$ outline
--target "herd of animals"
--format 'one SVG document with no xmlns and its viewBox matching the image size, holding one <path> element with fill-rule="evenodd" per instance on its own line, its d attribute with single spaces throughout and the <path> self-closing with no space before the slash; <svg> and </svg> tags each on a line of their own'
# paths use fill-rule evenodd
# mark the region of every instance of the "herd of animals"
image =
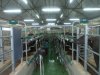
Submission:
<svg viewBox="0 0 100 75">
<path fill-rule="evenodd" d="M 79 44 L 80 45 L 84 45 L 85 37 L 84 35 L 82 36 L 78 39 L 75 38 L 77 37 L 75 37 L 74 38 L 74 41 L 72 42 L 70 40 L 65 40 L 66 48 L 65 46 L 66 50 L 67 51 L 72 52 L 68 49 L 70 49 L 71 46 L 72 48 L 72 44 L 73 42 L 74 43 L 74 47 L 76 50 L 76 45 Z M 96 37 L 93 36 L 89 36 L 88 40 L 88 44 L 92 49 L 93 51 L 99 53 L 99 46 L 100 38 L 96 36 Z M 96 64 L 96 70 L 99 71 L 99 56 L 95 54 L 93 54 L 94 56 L 94 60 Z M 28 42 L 27 45 L 29 47 L 35 44 L 36 41 L 34 40 L 32 40 Z M 23 43 L 23 50 L 25 50 L 25 43 Z M 71 35 L 71 33 L 66 33 L 66 37 L 67 36 Z M 73 34 L 75 35 L 73 36 L 76 36 L 76 33 Z M 76 55 L 76 52 L 75 53 Z M 95 73 L 95 75 L 96 75 L 96 74 Z"/>
</svg>

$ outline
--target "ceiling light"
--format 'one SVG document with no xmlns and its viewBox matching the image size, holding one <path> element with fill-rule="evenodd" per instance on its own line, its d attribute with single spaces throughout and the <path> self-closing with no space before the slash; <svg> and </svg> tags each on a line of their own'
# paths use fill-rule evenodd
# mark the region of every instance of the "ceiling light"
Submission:
<svg viewBox="0 0 100 75">
<path fill-rule="evenodd" d="M 75 18 L 71 19 L 68 20 L 72 21 L 79 21 L 81 19 Z"/>
<path fill-rule="evenodd" d="M 58 12 L 62 9 L 58 8 L 43 8 L 42 11 L 45 12 Z"/>
<path fill-rule="evenodd" d="M 9 13 L 19 13 L 23 12 L 19 9 L 13 9 L 11 10 L 5 10 L 2 12 Z"/>
<path fill-rule="evenodd" d="M 72 23 L 63 23 L 66 25 L 70 25 Z"/>
<path fill-rule="evenodd" d="M 61 14 L 60 18 L 64 17 L 63 16 L 63 14 Z"/>
<path fill-rule="evenodd" d="M 24 3 L 27 4 L 28 4 L 28 1 L 27 0 L 23 0 Z"/>
<path fill-rule="evenodd" d="M 82 10 L 87 11 L 100 11 L 100 8 L 85 8 Z"/>
<path fill-rule="evenodd" d="M 40 18 L 38 14 L 36 14 L 37 18 Z"/>
<path fill-rule="evenodd" d="M 33 22 L 35 20 L 31 19 L 24 19 L 25 22 Z"/>
<path fill-rule="evenodd" d="M 32 25 L 39 25 L 39 23 L 32 23 Z"/>
<path fill-rule="evenodd" d="M 46 21 L 56 21 L 56 19 L 46 19 Z"/>
<path fill-rule="evenodd" d="M 10 28 L 2 28 L 3 31 L 10 31 L 12 29 Z"/>
<path fill-rule="evenodd" d="M 70 0 L 70 3 L 74 2 L 72 1 L 74 0 Z"/>
<path fill-rule="evenodd" d="M 48 23 L 47 25 L 51 26 L 56 24 L 54 23 Z"/>
</svg>

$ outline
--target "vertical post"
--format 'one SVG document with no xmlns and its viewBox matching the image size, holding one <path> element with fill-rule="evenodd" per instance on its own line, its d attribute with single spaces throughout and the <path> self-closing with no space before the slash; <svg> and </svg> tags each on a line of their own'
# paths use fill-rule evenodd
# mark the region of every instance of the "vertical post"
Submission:
<svg viewBox="0 0 100 75">
<path fill-rule="evenodd" d="M 4 63 L 4 53 L 3 40 L 3 36 L 2 27 L 0 27 L 0 54 L 1 58 L 0 58 L 2 63 Z"/>
<path fill-rule="evenodd" d="M 74 43 L 72 43 L 72 60 L 74 60 Z M 72 24 L 72 39 L 74 36 L 74 26 Z"/>
<path fill-rule="evenodd" d="M 77 43 L 77 56 L 76 57 L 78 63 L 79 61 L 79 45 Z M 77 39 L 79 39 L 79 27 L 77 27 Z"/>
<path fill-rule="evenodd" d="M 37 45 L 38 41 L 36 39 L 36 53 L 37 51 Z"/>
<path fill-rule="evenodd" d="M 26 53 L 26 62 L 28 60 L 28 56 L 27 51 L 28 53 L 27 47 L 28 49 L 27 44 L 27 27 L 25 23 L 25 41 Z"/>
<path fill-rule="evenodd" d="M 65 26 L 64 29 L 64 40 L 63 38 L 64 46 L 64 52 L 65 50 L 66 45 L 65 42 Z"/>
<path fill-rule="evenodd" d="M 97 75 L 100 75 L 100 35 L 99 38 L 99 73 L 98 71 L 99 74 Z M 99 28 L 99 36 L 100 34 L 100 26 Z"/>
<path fill-rule="evenodd" d="M 23 47 L 22 49 L 22 53 L 21 64 L 23 61 Z M 23 42 L 21 38 L 21 44 Z M 23 46 L 23 45 L 24 44 L 20 45 Z"/>
<path fill-rule="evenodd" d="M 42 75 L 42 67 L 41 60 L 42 62 L 42 57 L 43 56 L 39 55 L 40 59 L 40 75 Z"/>
<path fill-rule="evenodd" d="M 11 49 L 12 53 L 11 51 L 12 63 L 12 72 L 15 72 L 15 63 L 14 54 L 14 50 L 13 37 L 13 28 L 12 26 L 10 33 L 11 31 Z"/>
<path fill-rule="evenodd" d="M 85 25 L 85 42 L 84 40 L 85 44 L 85 49 L 84 54 L 85 52 L 84 59 L 84 68 L 87 73 L 87 57 L 88 45 L 88 27 L 89 26 Z"/>
<path fill-rule="evenodd" d="M 100 75 L 100 35 L 99 38 L 99 73 L 98 71 L 99 74 L 97 75 Z M 100 26 L 99 28 L 99 36 L 100 34 Z"/>
</svg>

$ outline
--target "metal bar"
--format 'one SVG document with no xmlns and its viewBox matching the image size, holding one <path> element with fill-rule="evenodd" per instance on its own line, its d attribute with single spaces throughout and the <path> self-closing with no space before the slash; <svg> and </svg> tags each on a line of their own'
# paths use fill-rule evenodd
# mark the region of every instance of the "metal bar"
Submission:
<svg viewBox="0 0 100 75">
<path fill-rule="evenodd" d="M 87 34 L 91 36 L 96 36 L 100 37 L 100 35 L 94 34 Z"/>
<path fill-rule="evenodd" d="M 36 39 L 36 53 L 37 51 L 37 50 L 38 46 L 37 48 L 38 41 Z"/>
<path fill-rule="evenodd" d="M 93 67 L 88 63 L 86 64 L 94 71 L 98 74 L 100 73 Z"/>
<path fill-rule="evenodd" d="M 93 28 L 97 27 L 100 27 L 100 25 L 98 24 L 93 26 L 88 26 Z"/>
<path fill-rule="evenodd" d="M 76 59 L 77 57 L 77 62 L 79 62 L 79 45 L 77 43 L 77 54 Z M 79 34 L 79 27 L 77 27 L 77 34 Z M 79 39 L 79 35 L 77 35 L 77 39 Z"/>
<path fill-rule="evenodd" d="M 65 27 L 64 29 L 64 40 L 65 38 Z M 64 41 L 64 52 L 65 50 L 65 39 Z"/>
<path fill-rule="evenodd" d="M 41 60 L 42 62 L 42 57 L 43 56 L 39 55 L 40 59 L 40 75 L 42 75 L 42 67 Z"/>
<path fill-rule="evenodd" d="M 5 52 L 1 54 L 0 55 L 1 57 L 3 54 L 7 54 L 11 52 L 13 50 L 9 50 L 11 51 Z"/>
<path fill-rule="evenodd" d="M 84 68 L 87 73 L 87 56 L 88 44 L 88 35 L 87 37 L 88 31 L 88 27 L 89 26 L 85 25 L 85 42 L 84 40 L 85 44 L 85 49 L 84 54 L 85 52 L 84 58 L 85 62 L 84 60 Z"/>
<path fill-rule="evenodd" d="M 2 55 L 2 57 L 1 62 L 4 63 L 4 51 L 3 42 L 3 38 L 0 38 L 0 48 L 1 46 L 0 52 Z M 2 37 L 3 36 L 2 27 L 0 27 L 0 37 Z"/>
<path fill-rule="evenodd" d="M 0 38 L 10 38 L 12 36 L 0 36 Z"/>
<path fill-rule="evenodd" d="M 90 50 L 91 52 L 99 56 L 100 56 L 100 54 L 94 51 Z"/>
<path fill-rule="evenodd" d="M 0 71 L 0 75 L 6 70 L 12 66 L 12 64 L 9 64 L 4 70 Z"/>
<path fill-rule="evenodd" d="M 98 74 L 98 73 L 94 67 L 93 67 L 88 63 L 86 64 L 94 71 Z M 80 56 L 79 57 L 84 63 L 84 59 Z"/>
<path fill-rule="evenodd" d="M 84 62 L 84 60 L 79 54 L 79 58 Z"/>
<path fill-rule="evenodd" d="M 43 75 L 44 75 L 44 65 L 43 60 L 42 58 L 42 63 Z"/>
<path fill-rule="evenodd" d="M 12 72 L 15 72 L 15 66 L 14 63 L 15 65 L 14 59 L 15 61 L 14 56 L 14 46 L 13 41 L 13 37 L 11 37 L 11 47 L 12 53 L 11 51 L 12 63 Z M 13 36 L 13 26 L 11 29 L 11 36 Z"/>
<path fill-rule="evenodd" d="M 25 23 L 25 39 L 26 37 L 25 41 L 26 53 L 26 62 L 28 60 L 28 56 L 27 51 L 28 53 L 27 47 L 28 49 L 27 44 L 27 37 L 26 39 L 27 35 L 27 28 Z"/>
<path fill-rule="evenodd" d="M 98 75 L 100 75 L 100 44 L 99 47 L 99 71 Z M 99 26 L 98 34 L 100 35 L 100 28 Z M 99 45 L 100 43 L 100 36 L 99 38 Z"/>
<path fill-rule="evenodd" d="M 21 64 L 24 60 L 24 57 L 23 52 L 24 54 L 23 49 L 23 44 L 20 45 L 22 46 L 22 53 Z M 22 43 L 22 39 L 21 38 L 21 42 Z"/>
<path fill-rule="evenodd" d="M 74 43 L 72 43 L 72 60 L 74 60 Z M 72 25 L 72 37 L 75 35 L 73 34 L 74 32 L 74 27 Z M 73 25 L 74 25 L 74 24 L 73 23 Z"/>
</svg>

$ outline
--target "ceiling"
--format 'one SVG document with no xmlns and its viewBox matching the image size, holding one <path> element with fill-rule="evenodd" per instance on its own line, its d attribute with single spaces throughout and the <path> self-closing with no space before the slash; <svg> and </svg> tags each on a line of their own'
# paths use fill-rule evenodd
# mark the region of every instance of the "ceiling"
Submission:
<svg viewBox="0 0 100 75">
<path fill-rule="evenodd" d="M 70 5 L 69 0 L 28 0 L 28 4 L 26 4 L 22 1 L 24 0 L 0 0 L 0 19 L 10 20 L 13 19 L 19 20 L 23 21 L 25 19 L 32 18 L 36 21 L 34 22 L 39 22 L 41 25 L 43 20 L 45 24 L 46 22 L 47 24 L 46 19 L 47 18 L 56 18 L 60 25 L 61 24 L 65 22 L 68 22 L 69 20 L 69 18 L 83 18 L 92 19 L 100 16 L 100 11 L 90 12 L 83 11 L 83 8 L 88 7 L 100 7 L 100 0 L 73 0 L 73 1 Z M 61 11 L 57 13 L 45 13 L 40 10 L 44 7 L 57 7 L 61 8 Z M 6 9 L 22 9 L 22 13 L 18 14 L 8 14 L 3 12 L 3 10 L 5 10 Z M 36 16 L 36 14 L 39 14 L 40 18 L 38 19 Z M 61 19 L 60 16 L 63 12 L 64 15 Z"/>
</svg>

